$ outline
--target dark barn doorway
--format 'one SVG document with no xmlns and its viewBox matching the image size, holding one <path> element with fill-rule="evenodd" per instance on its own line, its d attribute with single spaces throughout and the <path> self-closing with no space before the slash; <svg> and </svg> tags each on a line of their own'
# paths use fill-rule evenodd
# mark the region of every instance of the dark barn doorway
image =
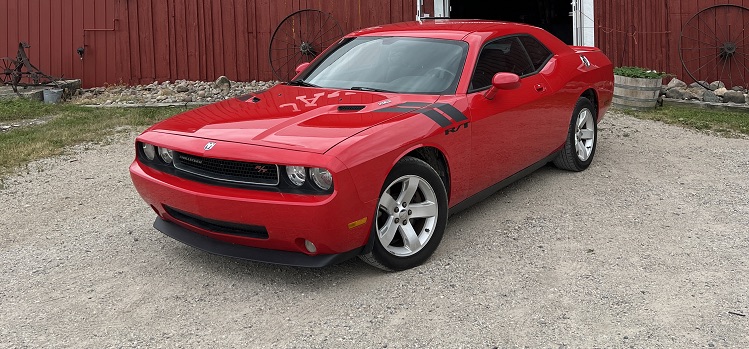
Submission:
<svg viewBox="0 0 749 349">
<path fill-rule="evenodd" d="M 544 28 L 568 44 L 573 44 L 573 20 L 571 15 L 572 9 L 572 0 L 525 0 L 499 1 L 471 0 L 450 0 L 450 17 L 457 19 L 482 19 L 507 21 L 525 23 Z"/>
</svg>

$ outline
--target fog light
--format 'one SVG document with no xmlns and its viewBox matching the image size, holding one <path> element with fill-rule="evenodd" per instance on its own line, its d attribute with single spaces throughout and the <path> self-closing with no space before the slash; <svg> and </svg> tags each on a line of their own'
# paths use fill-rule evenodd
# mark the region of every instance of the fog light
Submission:
<svg viewBox="0 0 749 349">
<path fill-rule="evenodd" d="M 316 253 L 317 250 L 315 245 L 310 241 L 309 240 L 305 240 L 305 248 L 311 253 Z"/>
</svg>

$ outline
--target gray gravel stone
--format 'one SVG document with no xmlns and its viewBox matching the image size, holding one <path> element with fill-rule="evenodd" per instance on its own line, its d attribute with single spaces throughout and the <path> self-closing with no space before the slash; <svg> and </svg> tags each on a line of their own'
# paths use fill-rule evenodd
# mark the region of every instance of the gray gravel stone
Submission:
<svg viewBox="0 0 749 349">
<path fill-rule="evenodd" d="M 133 141 L 139 130 L 124 131 L 101 145 L 80 145 L 60 156 L 32 163 L 18 174 L 4 179 L 0 191 L 0 301 L 0 348 L 203 348 L 432 348 L 649 348 L 746 347 L 747 319 L 727 312 L 749 313 L 749 143 L 746 138 L 719 138 L 700 132 L 612 113 L 600 123 L 597 156 L 588 171 L 573 173 L 545 167 L 450 219 L 440 248 L 423 266 L 399 273 L 383 273 L 355 259 L 325 269 L 303 269 L 247 262 L 210 255 L 172 240 L 152 228 L 154 214 L 133 189 L 127 170 L 133 158 Z"/>
<path fill-rule="evenodd" d="M 667 88 L 686 88 L 687 86 L 687 84 L 677 78 L 673 78 L 667 85 Z"/>
<path fill-rule="evenodd" d="M 743 92 L 737 91 L 728 91 L 724 93 L 723 97 L 723 101 L 726 102 L 737 103 L 742 104 L 746 103 L 746 98 Z"/>
<path fill-rule="evenodd" d="M 181 83 L 183 84 L 180 84 L 175 87 L 175 91 L 178 93 L 184 93 L 189 91 L 190 90 L 187 84 L 185 83 Z"/>
<path fill-rule="evenodd" d="M 703 87 L 698 85 L 697 87 L 692 87 L 688 88 L 689 95 L 691 96 L 690 99 L 702 100 L 704 95 L 708 90 Z"/>
<path fill-rule="evenodd" d="M 219 88 L 222 89 L 226 89 L 231 88 L 231 81 L 225 76 L 221 76 L 215 81 L 214 85 Z"/>
<path fill-rule="evenodd" d="M 701 82 L 694 82 L 689 85 L 689 87 L 694 88 L 703 88 L 704 90 L 704 86 L 708 86 L 709 85 L 708 83 L 704 81 L 699 81 Z"/>
<path fill-rule="evenodd" d="M 207 104 L 212 103 L 251 92 L 264 90 L 278 83 L 273 81 L 269 82 L 232 82 L 226 83 L 222 78 L 218 86 L 215 82 L 187 81 L 183 80 L 172 82 L 167 81 L 159 83 L 155 82 L 147 85 L 131 86 L 114 86 L 107 88 L 95 88 L 86 90 L 73 98 L 71 102 L 77 104 L 104 104 L 106 100 L 112 100 L 111 105 L 126 105 L 160 103 L 196 103 Z"/>
<path fill-rule="evenodd" d="M 710 86 L 710 90 L 714 91 L 721 88 L 725 88 L 725 84 L 723 82 L 719 81 L 715 81 L 711 83 L 710 82 L 709 88 Z"/>
<path fill-rule="evenodd" d="M 686 89 L 682 90 L 683 97 L 682 98 L 682 99 L 687 100 L 695 100 L 699 98 L 693 93 L 694 89 L 692 88 L 689 89 Z"/>
<path fill-rule="evenodd" d="M 702 99 L 704 102 L 715 103 L 720 102 L 721 100 L 716 94 L 711 91 L 707 91 L 707 90 L 703 93 L 702 97 Z"/>
<path fill-rule="evenodd" d="M 677 99 L 679 100 L 684 99 L 685 95 L 684 94 L 685 90 L 681 88 L 671 88 L 666 91 L 666 97 L 668 98 Z"/>
<path fill-rule="evenodd" d="M 175 91 L 167 87 L 166 87 L 159 89 L 159 96 L 171 96 L 175 94 Z"/>
</svg>

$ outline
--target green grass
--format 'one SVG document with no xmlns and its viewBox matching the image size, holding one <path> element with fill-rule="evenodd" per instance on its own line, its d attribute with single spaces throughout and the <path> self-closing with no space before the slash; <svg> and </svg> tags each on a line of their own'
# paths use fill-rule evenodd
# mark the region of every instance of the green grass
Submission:
<svg viewBox="0 0 749 349">
<path fill-rule="evenodd" d="M 52 115 L 66 109 L 71 109 L 68 107 L 51 104 L 45 104 L 37 102 L 33 102 L 26 100 L 0 100 L 0 122 L 4 123 L 12 121 L 31 119 Z"/>
<path fill-rule="evenodd" d="M 14 128 L 0 133 L 0 178 L 8 174 L 29 162 L 63 153 L 67 147 L 86 142 L 98 142 L 116 133 L 117 128 L 132 127 L 139 130 L 187 109 L 184 108 L 90 108 L 72 105 L 51 105 L 25 100 L 0 100 L 0 125 L 22 124 L 31 120 L 45 121 L 41 124 Z M 671 124 L 676 124 L 696 129 L 713 131 L 729 137 L 739 134 L 749 135 L 749 113 L 714 109 L 707 109 L 676 106 L 667 106 L 651 111 L 623 111 L 629 115 L 643 119 L 655 120 Z"/>
<path fill-rule="evenodd" d="M 715 132 L 727 137 L 734 137 L 738 134 L 749 135 L 749 113 L 746 112 L 717 109 L 697 108 L 681 106 L 664 106 L 651 111 L 638 111 L 624 110 L 623 113 L 642 119 L 655 120 L 670 124 L 674 124 L 696 129 Z"/>
<path fill-rule="evenodd" d="M 181 108 L 89 108 L 71 105 L 49 105 L 27 100 L 16 100 L 12 101 L 2 100 L 0 104 L 0 124 L 7 125 L 17 124 L 22 125 L 30 120 L 41 120 L 40 124 L 18 127 L 0 133 L 0 177 L 8 174 L 31 161 L 63 153 L 67 147 L 86 142 L 98 142 L 116 133 L 116 129 L 129 126 L 139 130 L 187 109 Z"/>
</svg>

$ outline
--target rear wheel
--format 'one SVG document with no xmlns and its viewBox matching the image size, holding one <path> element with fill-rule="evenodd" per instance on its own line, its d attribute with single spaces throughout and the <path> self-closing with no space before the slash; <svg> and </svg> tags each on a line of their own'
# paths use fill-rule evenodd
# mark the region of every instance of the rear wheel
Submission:
<svg viewBox="0 0 749 349">
<path fill-rule="evenodd" d="M 563 148 L 553 162 L 558 168 L 573 171 L 583 171 L 591 164 L 595 154 L 597 138 L 597 117 L 596 110 L 592 102 L 588 98 L 581 97 L 578 101 L 574 110 L 568 132 L 567 139 Z"/>
<path fill-rule="evenodd" d="M 388 176 L 381 192 L 371 232 L 374 236 L 374 245 L 371 252 L 359 258 L 374 266 L 388 271 L 409 269 L 422 264 L 433 254 L 440 242 L 447 222 L 447 196 L 444 184 L 435 170 L 424 161 L 411 157 L 405 157 L 396 164 Z"/>
</svg>

